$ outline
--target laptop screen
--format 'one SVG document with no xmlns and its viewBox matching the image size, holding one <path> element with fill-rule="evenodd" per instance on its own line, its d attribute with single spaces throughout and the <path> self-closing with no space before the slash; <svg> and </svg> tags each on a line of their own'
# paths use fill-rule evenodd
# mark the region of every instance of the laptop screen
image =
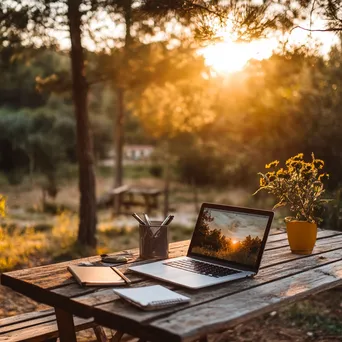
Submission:
<svg viewBox="0 0 342 342">
<path fill-rule="evenodd" d="M 212 258 L 230 262 L 246 266 L 254 269 L 259 267 L 263 246 L 266 241 L 265 231 L 269 230 L 273 215 L 268 212 L 259 215 L 258 210 L 246 210 L 250 212 L 219 209 L 209 207 L 205 207 L 201 210 L 191 242 L 189 250 L 189 254 Z"/>
</svg>

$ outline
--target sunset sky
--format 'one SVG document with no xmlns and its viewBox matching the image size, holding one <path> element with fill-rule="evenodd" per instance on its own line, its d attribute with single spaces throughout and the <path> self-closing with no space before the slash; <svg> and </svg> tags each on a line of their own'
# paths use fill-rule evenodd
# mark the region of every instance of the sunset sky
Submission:
<svg viewBox="0 0 342 342">
<path fill-rule="evenodd" d="M 211 67 L 214 72 L 221 75 L 237 72 L 241 70 L 245 67 L 249 60 L 254 59 L 260 60 L 269 58 L 275 50 L 279 49 L 280 45 L 278 42 L 288 40 L 288 46 L 305 46 L 313 48 L 317 47 L 319 52 L 326 57 L 332 45 L 338 43 L 338 36 L 331 32 L 314 32 L 310 33 L 299 28 L 294 29 L 291 33 L 284 36 L 279 32 L 275 32 L 266 38 L 243 43 L 236 43 L 230 24 L 217 30 L 217 37 L 220 41 L 213 43 L 209 43 L 205 47 L 198 49 L 198 53 L 203 56 L 207 65 Z M 94 20 L 88 24 L 92 31 L 93 35 L 100 39 L 96 43 L 86 35 L 83 38 L 84 44 L 89 50 L 94 51 L 104 48 L 106 46 L 111 48 L 115 47 L 115 39 L 123 36 L 125 29 L 123 24 L 116 25 L 110 17 L 105 12 L 101 12 L 98 16 L 97 20 Z M 169 36 L 173 34 L 187 34 L 186 28 L 181 28 L 178 22 L 171 20 L 166 27 L 166 34 L 160 32 L 152 37 L 147 35 L 143 42 L 148 43 L 154 41 L 165 40 Z M 67 49 L 71 46 L 68 32 L 55 31 L 51 34 L 56 37 L 62 49 Z M 313 28 L 324 28 L 325 22 L 315 17 Z M 310 27 L 306 21 L 301 24 L 304 27 Z M 102 38 L 105 38 L 103 42 L 100 42 Z"/>
<path fill-rule="evenodd" d="M 234 41 L 232 32 L 228 29 L 224 29 L 218 34 L 222 41 L 211 44 L 199 50 L 199 54 L 205 58 L 206 64 L 219 74 L 238 72 L 244 68 L 250 59 L 255 59 L 260 60 L 270 58 L 273 52 L 278 50 L 281 46 L 279 42 L 288 39 L 287 46 L 299 46 L 303 45 L 312 48 L 317 47 L 319 53 L 326 57 L 329 52 L 333 44 L 337 44 L 339 40 L 337 35 L 331 32 L 309 32 L 299 28 L 294 29 L 289 35 L 283 37 L 279 32 L 275 32 L 272 36 L 266 38 L 244 43 L 238 43 Z M 324 28 L 324 23 L 320 20 L 315 20 L 315 27 L 320 28 Z M 304 22 L 304 27 L 306 27 Z"/>
<path fill-rule="evenodd" d="M 268 217 L 258 215 L 254 215 L 242 213 L 237 213 L 222 211 L 221 210 L 209 209 L 211 215 L 215 220 L 209 224 L 211 229 L 221 229 L 222 233 L 227 237 L 237 240 L 243 240 L 246 236 L 251 235 L 252 238 L 258 236 L 262 239 L 265 230 L 268 222 Z M 233 230 L 229 230 L 228 227 L 234 222 L 238 224 L 238 228 Z"/>
</svg>

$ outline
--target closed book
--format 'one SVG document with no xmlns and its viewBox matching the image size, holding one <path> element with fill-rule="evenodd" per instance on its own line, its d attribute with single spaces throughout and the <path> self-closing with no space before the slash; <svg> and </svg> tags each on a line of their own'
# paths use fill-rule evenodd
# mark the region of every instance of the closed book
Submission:
<svg viewBox="0 0 342 342">
<path fill-rule="evenodd" d="M 68 266 L 68 270 L 74 277 L 80 285 L 85 286 L 106 286 L 127 285 L 126 281 L 116 272 L 114 267 L 88 266 L 82 266 L 72 265 Z"/>
</svg>

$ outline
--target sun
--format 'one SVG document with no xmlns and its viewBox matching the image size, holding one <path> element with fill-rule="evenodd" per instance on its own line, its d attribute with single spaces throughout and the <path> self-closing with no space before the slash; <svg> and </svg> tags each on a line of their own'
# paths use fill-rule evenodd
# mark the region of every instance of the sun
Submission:
<svg viewBox="0 0 342 342">
<path fill-rule="evenodd" d="M 234 245 L 238 243 L 238 240 L 233 239 L 232 242 L 233 246 Z"/>
<path fill-rule="evenodd" d="M 233 41 L 228 37 L 225 37 L 222 41 L 205 47 L 199 50 L 198 53 L 204 57 L 206 65 L 212 68 L 216 72 L 220 74 L 237 72 L 242 70 L 251 59 L 256 59 L 260 60 L 269 58 L 272 54 L 277 44 L 276 39 L 268 39 L 258 40 L 247 43 L 237 43 Z"/>
</svg>

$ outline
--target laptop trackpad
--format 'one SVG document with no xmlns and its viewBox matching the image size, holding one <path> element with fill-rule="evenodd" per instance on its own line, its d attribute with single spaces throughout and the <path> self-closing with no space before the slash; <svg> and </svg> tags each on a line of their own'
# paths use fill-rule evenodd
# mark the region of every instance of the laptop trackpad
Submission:
<svg viewBox="0 0 342 342">
<path fill-rule="evenodd" d="M 168 266 L 160 262 L 153 264 L 149 264 L 149 267 L 142 271 L 146 274 L 149 274 L 159 279 L 164 280 L 182 285 L 188 287 L 199 287 L 207 285 L 214 283 L 217 283 L 217 278 L 205 276 L 203 275 L 187 271 Z"/>
</svg>

